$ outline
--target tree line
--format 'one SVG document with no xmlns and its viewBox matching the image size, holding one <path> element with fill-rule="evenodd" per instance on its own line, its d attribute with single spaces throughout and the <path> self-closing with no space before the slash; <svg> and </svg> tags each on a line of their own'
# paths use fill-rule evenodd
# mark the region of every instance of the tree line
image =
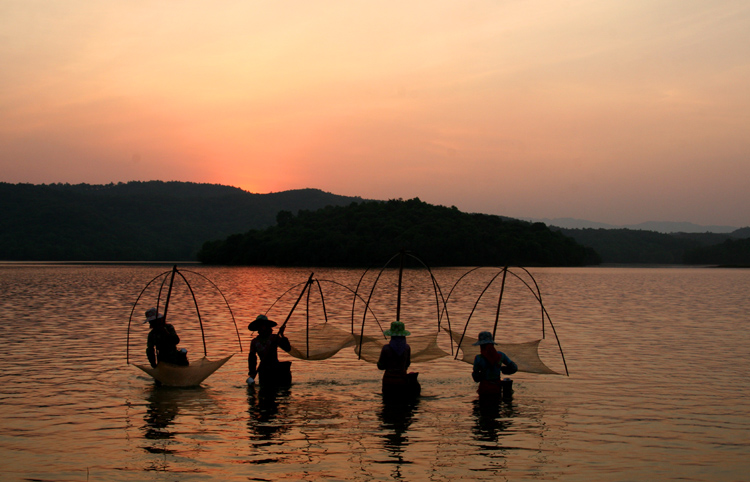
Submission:
<svg viewBox="0 0 750 482">
<path fill-rule="evenodd" d="M 603 263 L 748 265 L 750 228 L 743 228 L 728 234 L 704 233 L 661 234 L 653 231 L 626 229 L 565 229 L 524 222 L 501 216 L 461 213 L 457 209 L 428 205 L 418 200 L 367 202 L 359 197 L 339 196 L 312 188 L 258 195 L 230 186 L 185 182 L 137 181 L 102 185 L 76 184 L 0 184 L 0 261 L 196 261 L 200 250 L 206 262 L 241 262 L 268 264 L 325 264 L 337 259 L 346 264 L 365 264 L 364 255 L 369 252 L 375 260 L 407 247 L 439 264 L 495 265 L 506 264 L 571 265 Z M 257 253 L 244 253 L 230 248 L 242 242 Z"/>
<path fill-rule="evenodd" d="M 347 206 L 328 206 L 316 211 L 302 210 L 296 215 L 288 211 L 279 212 L 276 225 L 263 229 L 256 229 L 205 243 L 198 254 L 198 260 L 208 264 L 289 266 L 296 265 L 329 266 L 370 266 L 374 262 L 381 262 L 400 250 L 412 251 L 434 266 L 520 265 L 527 266 L 578 266 L 597 263 L 599 259 L 595 252 L 582 246 L 561 233 L 553 231 L 542 223 L 530 223 L 493 215 L 464 213 L 455 208 L 431 205 L 417 199 L 351 203 Z"/>
<path fill-rule="evenodd" d="M 667 264 L 750 265 L 750 246 L 747 241 L 750 236 L 750 228 L 742 228 L 728 234 L 710 233 L 675 233 L 669 234 L 643 230 L 621 229 L 569 229 L 552 227 L 583 245 L 594 249 L 601 257 L 602 263 L 621 264 Z"/>
<path fill-rule="evenodd" d="M 316 209 L 327 205 L 348 204 L 362 198 L 335 195 L 315 189 L 305 189 L 266 194 L 254 194 L 234 187 L 212 184 L 152 181 L 100 185 L 78 184 L 54 184 L 44 185 L 0 183 L 0 260 L 23 261 L 193 261 L 202 244 L 207 240 L 274 224 L 279 210 Z"/>
</svg>

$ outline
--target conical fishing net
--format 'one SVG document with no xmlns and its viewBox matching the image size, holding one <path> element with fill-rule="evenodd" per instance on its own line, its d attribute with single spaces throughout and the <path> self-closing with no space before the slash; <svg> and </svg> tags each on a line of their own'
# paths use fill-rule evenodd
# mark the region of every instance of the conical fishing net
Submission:
<svg viewBox="0 0 750 482">
<path fill-rule="evenodd" d="M 350 347 L 358 358 L 371 363 L 377 363 L 382 349 L 391 339 L 384 334 L 391 321 L 405 321 L 408 331 L 407 342 L 411 349 L 411 363 L 421 363 L 448 357 L 472 364 L 480 349 L 472 344 L 478 339 L 466 334 L 487 330 L 494 332 L 501 326 L 496 347 L 516 363 L 520 372 L 544 374 L 563 374 L 546 365 L 540 357 L 539 351 L 546 324 L 552 329 L 564 365 L 565 360 L 553 325 L 543 305 L 540 291 L 532 275 L 522 267 L 515 271 L 506 268 L 473 268 L 465 272 L 458 269 L 441 271 L 452 285 L 449 291 L 442 290 L 432 271 L 425 265 L 417 269 L 404 269 L 402 258 L 401 268 L 396 269 L 384 267 L 379 273 L 365 271 L 355 288 L 332 280 L 317 280 L 311 273 L 307 282 L 298 284 L 281 295 L 265 313 L 279 322 L 278 330 L 284 332 L 291 344 L 290 356 L 303 360 L 325 360 Z M 138 298 L 143 297 L 150 285 L 158 288 L 155 306 L 166 296 L 165 311 L 171 296 L 179 296 L 181 291 L 173 290 L 169 275 L 183 279 L 194 302 L 204 351 L 204 359 L 191 358 L 191 372 L 159 373 L 146 366 L 138 366 L 164 384 L 199 383 L 229 358 L 219 360 L 210 367 L 206 364 L 206 335 L 210 335 L 215 324 L 202 321 L 194 293 L 183 273 L 175 268 L 170 272 L 164 273 L 151 281 Z M 196 272 L 183 271 L 198 276 L 198 281 L 205 281 L 218 291 L 228 309 L 228 303 L 214 283 Z M 529 327 L 542 330 L 542 339 L 529 332 Z M 128 326 L 128 343 L 133 312 L 138 304 L 136 299 Z M 505 280 L 515 282 L 520 288 L 512 288 Z M 238 339 L 239 335 L 233 315 L 229 309 Z M 530 311 L 535 319 L 523 318 Z M 296 299 L 290 309 L 286 302 Z M 522 302 L 521 295 L 528 299 Z"/>
<path fill-rule="evenodd" d="M 362 359 L 371 363 L 377 363 L 382 347 L 389 342 L 387 338 L 355 335 L 330 325 L 325 324 L 320 326 L 314 326 L 308 335 L 303 331 L 290 331 L 286 333 L 292 347 L 289 353 L 293 357 L 304 360 L 321 360 L 332 357 L 344 348 L 353 347 L 354 352 Z M 520 372 L 547 374 L 560 374 L 544 364 L 539 355 L 538 350 L 541 339 L 523 343 L 497 343 L 496 349 L 505 353 L 517 364 Z M 407 336 L 407 342 L 411 348 L 411 363 L 427 362 L 452 355 L 438 346 L 438 335 L 434 334 Z M 479 346 L 472 346 L 477 338 L 465 337 L 461 341 L 461 333 L 446 330 L 457 344 L 461 342 L 459 360 L 473 365 L 474 357 L 480 353 Z"/>
<path fill-rule="evenodd" d="M 426 335 L 413 335 L 407 337 L 407 342 L 411 349 L 411 363 L 426 362 L 450 355 L 438 346 L 436 333 Z M 373 363 L 377 363 L 382 347 L 388 343 L 388 339 L 380 339 L 369 337 L 363 339 L 361 350 L 359 344 L 355 345 L 355 351 L 363 360 Z"/>
<path fill-rule="evenodd" d="M 501 310 L 508 319 L 503 320 L 503 339 L 495 347 L 510 357 L 517 365 L 520 372 L 547 374 L 562 374 L 546 365 L 539 356 L 540 339 L 518 342 L 506 340 L 510 336 L 521 336 L 521 325 L 536 326 L 538 321 L 531 323 L 522 320 L 521 310 L 529 311 L 529 307 L 519 308 L 518 291 L 506 286 L 506 279 L 519 282 L 521 292 L 531 292 L 531 309 L 538 317 L 541 312 L 542 331 L 546 322 L 554 329 L 543 306 L 536 282 L 523 267 L 520 274 L 505 268 L 481 272 L 486 279 L 470 285 L 472 291 L 480 291 L 479 295 L 468 295 L 455 289 L 468 273 L 480 273 L 476 267 L 467 273 L 456 272 L 453 287 L 447 295 L 441 290 L 437 281 L 431 273 L 426 287 L 407 280 L 402 271 L 391 271 L 390 276 L 398 272 L 398 283 L 392 283 L 383 290 L 376 289 L 378 282 L 383 283 L 382 270 L 375 279 L 365 280 L 364 274 L 356 291 L 352 288 L 347 308 L 338 310 L 325 301 L 321 283 L 311 275 L 282 325 L 292 347 L 290 355 L 301 360 L 323 360 L 334 356 L 343 349 L 351 347 L 361 360 L 377 364 L 382 349 L 391 338 L 384 335 L 385 328 L 375 313 L 388 320 L 412 319 L 417 321 L 406 321 L 407 329 L 412 333 L 406 338 L 411 350 L 411 363 L 427 362 L 444 357 L 451 357 L 472 364 L 476 355 L 480 353 L 479 347 L 472 345 L 478 338 L 465 335 L 473 316 L 472 333 L 478 332 L 477 324 L 484 329 L 498 328 Z M 489 306 L 482 306 L 479 300 L 496 280 L 501 285 L 499 298 Z M 404 316 L 402 311 L 415 308 L 415 313 Z M 435 312 L 435 317 L 431 322 L 425 314 Z M 310 296 L 314 285 L 319 299 Z M 395 307 L 388 301 L 394 298 L 399 300 Z M 448 316 L 449 304 L 451 308 L 452 326 Z M 454 316 L 462 307 L 467 308 L 458 316 Z M 386 316 L 380 309 L 387 305 Z M 307 302 L 299 304 L 305 294 Z M 350 317 L 341 312 L 351 310 Z M 387 316 L 395 309 L 396 315 Z M 412 270 L 409 275 L 419 274 Z M 437 304 L 430 308 L 429 302 Z M 501 308 L 504 295 L 505 303 Z"/>
<path fill-rule="evenodd" d="M 545 374 L 561 374 L 549 368 L 541 359 L 538 352 L 539 345 L 542 340 L 535 340 L 523 343 L 496 343 L 495 348 L 499 351 L 505 353 L 509 358 L 517 364 L 519 372 L 523 372 Z M 480 354 L 480 347 L 472 345 L 478 339 L 465 337 L 461 343 L 462 361 L 473 364 L 475 356 Z M 456 343 L 461 342 L 461 333 L 451 332 L 450 335 Z"/>
</svg>

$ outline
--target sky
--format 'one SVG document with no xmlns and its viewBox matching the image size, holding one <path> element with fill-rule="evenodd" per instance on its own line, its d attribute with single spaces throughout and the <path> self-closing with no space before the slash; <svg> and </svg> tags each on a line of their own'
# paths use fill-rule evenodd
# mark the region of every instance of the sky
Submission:
<svg viewBox="0 0 750 482">
<path fill-rule="evenodd" d="M 412 199 L 477 212 L 528 219 L 569 217 L 619 225 L 653 221 L 691 222 L 703 225 L 750 226 L 750 3 L 745 0 L 413 0 L 243 0 L 239 1 L 85 0 L 0 0 L 0 183 L 99 183 L 158 180 L 224 184 L 259 193 L 308 188 L 369 199 Z"/>
</svg>

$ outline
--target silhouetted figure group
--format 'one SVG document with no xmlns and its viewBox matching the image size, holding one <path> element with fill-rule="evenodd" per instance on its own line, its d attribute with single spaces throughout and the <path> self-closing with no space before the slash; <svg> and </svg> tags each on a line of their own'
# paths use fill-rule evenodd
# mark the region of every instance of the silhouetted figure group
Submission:
<svg viewBox="0 0 750 482">
<path fill-rule="evenodd" d="M 289 353 L 291 345 L 284 333 L 285 325 L 276 333 L 272 332 L 277 323 L 259 314 L 248 326 L 248 330 L 258 332 L 251 342 L 248 358 L 248 384 L 253 386 L 257 375 L 259 384 L 266 387 L 282 387 L 292 385 L 291 361 L 279 361 L 278 354 L 279 348 Z M 383 334 L 390 337 L 389 343 L 382 347 L 377 364 L 378 369 L 383 370 L 382 387 L 383 397 L 391 399 L 397 398 L 405 399 L 417 397 L 422 393 L 417 372 L 408 372 L 411 361 L 411 349 L 405 338 L 411 334 L 402 321 L 394 321 Z M 482 330 L 475 345 L 480 347 L 480 353 L 474 358 L 472 379 L 479 384 L 477 392 L 482 399 L 509 398 L 513 393 L 512 380 L 501 376 L 515 373 L 519 367 L 504 353 L 496 350 L 492 334 Z M 151 328 L 147 342 L 147 355 L 152 368 L 163 362 L 185 366 L 189 364 L 185 349 L 176 349 L 180 339 L 175 330 L 154 307 L 145 312 Z"/>
<path fill-rule="evenodd" d="M 278 347 L 288 352 L 292 349 L 289 341 L 284 335 L 284 326 L 277 335 L 272 332 L 277 323 L 260 314 L 247 328 L 258 333 L 257 337 L 252 340 L 248 360 L 248 383 L 253 385 L 257 373 L 261 386 L 286 386 L 291 384 L 291 362 L 281 362 L 278 358 Z M 405 339 L 410 334 L 402 321 L 394 321 L 383 334 L 390 337 L 389 343 L 383 346 L 376 366 L 384 372 L 382 380 L 382 394 L 387 399 L 407 399 L 417 397 L 421 394 L 421 386 L 418 380 L 418 372 L 408 372 L 411 361 L 411 348 Z M 512 395 L 512 380 L 502 378 L 502 374 L 509 375 L 517 371 L 517 366 L 506 354 L 495 349 L 495 343 L 490 332 L 484 331 L 479 333 L 478 341 L 474 345 L 480 347 L 481 353 L 474 358 L 472 377 L 479 385 L 477 392 L 481 398 L 489 399 L 502 397 L 507 398 Z M 258 367 L 258 357 L 261 363 Z"/>
</svg>

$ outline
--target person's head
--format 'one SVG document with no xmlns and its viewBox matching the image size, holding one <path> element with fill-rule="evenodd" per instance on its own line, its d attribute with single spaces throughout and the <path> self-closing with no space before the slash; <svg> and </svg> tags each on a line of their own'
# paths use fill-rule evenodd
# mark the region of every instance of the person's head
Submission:
<svg viewBox="0 0 750 482">
<path fill-rule="evenodd" d="M 253 331 L 257 331 L 260 336 L 265 336 L 270 335 L 273 331 L 273 327 L 277 325 L 277 323 L 269 319 L 263 314 L 257 316 L 255 320 L 248 325 L 248 330 Z"/>
<path fill-rule="evenodd" d="M 496 363 L 500 361 L 500 357 L 495 347 L 496 344 L 493 339 L 492 333 L 488 331 L 483 331 L 479 333 L 477 342 L 472 345 L 479 345 L 481 355 L 483 356 L 491 362 Z"/>
<path fill-rule="evenodd" d="M 477 346 L 483 347 L 485 345 L 494 345 L 496 344 L 493 339 L 492 333 L 488 331 L 483 331 L 479 333 L 477 342 L 472 345 Z"/>
<path fill-rule="evenodd" d="M 149 322 L 150 326 L 153 327 L 159 326 L 165 323 L 165 319 L 164 315 L 158 312 L 156 308 L 149 308 L 145 313 L 146 318 L 146 322 Z"/>
<path fill-rule="evenodd" d="M 390 329 L 386 330 L 384 333 L 385 336 L 398 337 L 404 337 L 410 335 L 410 332 L 406 330 L 403 322 L 399 321 L 395 321 L 391 323 Z"/>
</svg>

